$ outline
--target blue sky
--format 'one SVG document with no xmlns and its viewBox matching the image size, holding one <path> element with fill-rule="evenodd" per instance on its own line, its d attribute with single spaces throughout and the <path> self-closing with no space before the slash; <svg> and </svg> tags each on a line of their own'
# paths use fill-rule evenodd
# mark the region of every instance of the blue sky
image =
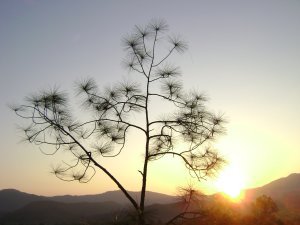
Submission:
<svg viewBox="0 0 300 225">
<path fill-rule="evenodd" d="M 230 1 L 132 1 L 68 1 L 2 0 L 0 4 L 0 104 L 1 112 L 0 179 L 0 189 L 14 187 L 25 191 L 43 194 L 75 193 L 95 193 L 116 188 L 107 182 L 94 181 L 85 186 L 75 184 L 63 183 L 49 174 L 50 166 L 58 160 L 59 156 L 51 158 L 43 156 L 35 147 L 27 144 L 19 143 L 21 134 L 16 132 L 16 124 L 20 122 L 6 106 L 10 103 L 20 103 L 28 94 L 56 85 L 74 96 L 73 87 L 76 80 L 89 76 L 95 78 L 100 86 L 110 85 L 129 76 L 135 78 L 122 67 L 121 62 L 125 55 L 122 49 L 121 40 L 137 24 L 142 26 L 154 18 L 164 18 L 169 25 L 171 33 L 178 33 L 189 43 L 189 49 L 185 54 L 175 57 L 174 61 L 180 66 L 183 73 L 182 79 L 186 89 L 198 89 L 206 93 L 209 97 L 208 107 L 217 112 L 224 112 L 228 119 L 227 134 L 218 141 L 217 146 L 228 159 L 229 163 L 243 172 L 247 178 L 246 186 L 257 186 L 293 172 L 300 172 L 299 158 L 300 108 L 300 2 L 296 0 L 281 1 L 277 0 Z M 149 188 L 164 192 L 174 192 L 177 186 L 184 181 L 189 181 L 184 174 L 177 175 L 166 169 L 161 176 L 150 181 Z M 128 183 L 129 189 L 135 189 L 136 185 L 125 174 L 121 179 Z M 155 175 L 163 164 L 158 164 L 151 169 Z M 139 169 L 128 165 L 128 174 Z M 170 177 L 170 184 L 161 184 Z M 117 174 L 118 168 L 113 166 Z M 100 180 L 104 179 L 99 173 Z"/>
</svg>

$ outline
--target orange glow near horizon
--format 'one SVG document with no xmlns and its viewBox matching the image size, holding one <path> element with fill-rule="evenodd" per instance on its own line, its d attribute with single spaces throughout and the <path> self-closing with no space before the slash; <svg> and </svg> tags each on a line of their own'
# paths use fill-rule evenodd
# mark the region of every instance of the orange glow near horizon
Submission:
<svg viewBox="0 0 300 225">
<path fill-rule="evenodd" d="M 215 183 L 217 189 L 221 192 L 231 200 L 237 202 L 242 200 L 244 196 L 243 194 L 243 190 L 245 187 L 245 176 L 239 168 L 230 167 L 226 167 L 220 174 L 218 178 Z"/>
<path fill-rule="evenodd" d="M 237 203 L 239 203 L 243 201 L 245 197 L 245 194 L 243 190 L 241 190 L 237 193 L 234 194 L 236 195 L 231 195 L 224 192 L 222 193 L 224 197 L 232 202 Z"/>
</svg>

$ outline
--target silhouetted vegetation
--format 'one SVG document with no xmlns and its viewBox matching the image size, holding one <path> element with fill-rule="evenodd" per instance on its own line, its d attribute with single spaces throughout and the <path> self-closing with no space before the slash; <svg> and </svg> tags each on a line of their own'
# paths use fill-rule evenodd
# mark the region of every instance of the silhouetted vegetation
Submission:
<svg viewBox="0 0 300 225">
<path fill-rule="evenodd" d="M 289 224 L 291 223 L 286 223 L 281 219 L 277 213 L 277 206 L 271 198 L 264 195 L 259 197 L 253 202 L 249 204 L 243 203 L 235 203 L 225 198 L 221 195 L 217 195 L 211 199 L 207 199 L 194 205 L 187 217 L 175 217 L 174 220 L 168 222 L 167 224 L 174 225 L 182 224 L 183 225 L 200 225 L 204 224 L 223 225 L 251 225 L 255 224 L 264 225 L 276 225 Z"/>
<path fill-rule="evenodd" d="M 252 225 L 256 224 L 263 225 L 289 225 L 300 224 L 295 220 L 286 220 L 280 217 L 277 206 L 273 200 L 269 197 L 264 195 L 260 196 L 250 203 L 235 203 L 221 195 L 216 195 L 213 197 L 201 196 L 201 198 L 196 201 L 190 200 L 185 204 L 177 206 L 185 209 L 166 222 L 158 221 L 147 223 L 153 225 L 212 225 Z M 117 224 L 129 224 L 127 225 L 136 224 L 132 220 L 126 220 Z"/>
<path fill-rule="evenodd" d="M 26 141 L 38 145 L 45 154 L 54 154 L 63 149 L 68 152 L 76 160 L 68 163 L 63 163 L 53 169 L 53 174 L 65 181 L 89 182 L 95 174 L 97 168 L 108 176 L 124 194 L 135 209 L 137 225 L 145 225 L 145 201 L 149 161 L 154 161 L 166 156 L 171 156 L 180 158 L 192 176 L 200 180 L 215 173 L 220 167 L 224 161 L 211 146 L 217 136 L 224 132 L 224 121 L 221 115 L 215 115 L 205 107 L 206 97 L 197 91 L 185 92 L 178 78 L 180 71 L 178 67 L 171 64 L 169 60 L 173 53 L 182 53 L 187 49 L 187 44 L 177 36 L 167 36 L 168 26 L 164 21 L 153 21 L 144 27 L 136 26 L 133 33 L 127 36 L 123 40 L 124 49 L 127 54 L 124 63 L 127 68 L 137 74 L 136 82 L 127 82 L 99 91 L 94 79 L 88 79 L 76 83 L 76 93 L 84 97 L 83 108 L 91 115 L 89 120 L 81 121 L 86 118 L 75 118 L 74 109 L 69 108 L 69 100 L 64 92 L 54 89 L 29 96 L 24 104 L 12 108 L 18 116 L 29 122 L 28 126 L 23 128 Z M 117 157 L 126 146 L 129 134 L 134 136 L 128 131 L 135 131 L 144 135 L 144 148 L 140 149 L 144 156 L 144 162 L 142 168 L 137 168 L 141 176 L 141 188 L 140 197 L 137 202 L 129 193 L 127 189 L 101 160 L 104 157 Z M 152 102 L 165 106 L 160 111 L 166 116 L 158 118 L 154 116 L 156 108 Z M 49 152 L 43 148 L 44 144 L 53 147 L 53 151 Z M 135 120 L 137 114 L 142 114 L 141 120 Z M 161 48 L 165 44 L 167 48 Z M 168 108 L 168 112 L 162 111 Z"/>
</svg>

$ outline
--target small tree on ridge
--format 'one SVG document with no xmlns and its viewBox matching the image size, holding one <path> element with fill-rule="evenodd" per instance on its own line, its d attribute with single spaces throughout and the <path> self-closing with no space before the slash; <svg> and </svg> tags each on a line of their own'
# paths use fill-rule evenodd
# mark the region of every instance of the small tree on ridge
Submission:
<svg viewBox="0 0 300 225">
<path fill-rule="evenodd" d="M 148 166 L 150 161 L 157 160 L 167 155 L 171 155 L 180 158 L 190 172 L 190 174 L 200 180 L 214 173 L 224 161 L 210 146 L 216 136 L 223 133 L 224 129 L 222 116 L 216 115 L 207 110 L 204 104 L 207 99 L 202 94 L 195 92 L 184 92 L 181 82 L 177 78 L 180 74 L 179 68 L 169 63 L 169 59 L 174 52 L 183 53 L 187 47 L 186 43 L 177 37 L 170 37 L 166 35 L 168 27 L 164 21 L 153 21 L 144 27 L 136 26 L 133 33 L 123 40 L 124 48 L 127 53 L 125 64 L 130 70 L 140 77 L 141 83 L 127 82 L 119 84 L 112 88 L 108 88 L 100 93 L 94 80 L 90 79 L 77 83 L 77 92 L 84 97 L 84 107 L 91 115 L 91 119 L 81 122 L 74 118 L 69 107 L 69 101 L 66 94 L 56 89 L 41 92 L 26 99 L 25 103 L 13 108 L 16 114 L 29 122 L 29 126 L 23 129 L 27 141 L 37 145 L 46 145 L 53 146 L 54 152 L 46 154 L 54 154 L 61 149 L 65 149 L 76 159 L 75 163 L 65 163 L 53 169 L 53 173 L 60 179 L 70 181 L 88 182 L 94 175 L 97 169 L 105 173 L 117 186 L 124 194 L 137 212 L 139 225 L 145 225 L 144 211 L 147 184 Z M 138 169 L 141 175 L 141 189 L 139 202 L 132 198 L 125 187 L 108 168 L 101 163 L 101 157 L 117 157 L 125 147 L 129 131 L 141 132 L 145 138 L 145 149 L 140 149 L 144 157 L 143 167 Z M 161 101 L 173 106 L 168 108 L 172 111 L 166 116 L 158 119 L 152 119 L 153 108 L 149 101 Z M 132 119 L 132 115 L 137 113 L 143 114 L 143 121 L 136 122 Z M 165 52 L 160 46 L 166 43 L 169 47 Z"/>
</svg>

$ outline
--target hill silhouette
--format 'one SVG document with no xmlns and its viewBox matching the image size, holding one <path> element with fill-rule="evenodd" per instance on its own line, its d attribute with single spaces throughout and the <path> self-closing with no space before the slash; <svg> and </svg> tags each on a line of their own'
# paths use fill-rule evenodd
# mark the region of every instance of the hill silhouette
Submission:
<svg viewBox="0 0 300 225">
<path fill-rule="evenodd" d="M 6 214 L 2 219 L 2 223 L 18 223 L 22 222 L 24 224 L 37 224 L 42 223 L 46 224 L 69 223 L 75 223 L 84 222 L 93 218 L 101 217 L 101 221 L 105 221 L 109 222 L 112 218 L 111 215 L 117 215 L 120 210 L 121 212 L 121 206 L 114 202 L 88 203 L 66 203 L 51 201 L 38 201 L 36 202 L 32 202 L 25 206 L 11 213 Z"/>
<path fill-rule="evenodd" d="M 96 202 L 113 201 L 117 202 L 122 205 L 125 204 L 129 204 L 128 200 L 121 191 L 109 191 L 101 194 L 91 195 L 82 195 L 77 196 L 71 195 L 55 196 L 48 198 L 55 201 L 71 203 L 78 202 Z M 176 197 L 173 196 L 160 193 L 148 191 L 146 196 L 146 205 L 149 205 L 157 203 L 166 204 L 176 201 Z M 130 191 L 128 192 L 134 199 L 138 200 L 140 193 L 138 192 L 134 192 Z"/>
<path fill-rule="evenodd" d="M 249 192 L 260 195 L 261 193 L 275 197 L 279 197 L 284 195 L 289 192 L 299 191 L 300 189 L 300 174 L 298 173 L 293 173 L 286 177 L 275 180 L 261 187 L 250 189 L 249 188 Z"/>
<path fill-rule="evenodd" d="M 293 173 L 286 177 L 278 179 L 267 184 L 261 187 L 246 190 L 246 198 L 249 202 L 250 201 L 263 194 L 271 197 L 278 205 L 287 209 L 290 211 L 294 211 L 299 213 L 300 215 L 300 174 L 298 173 Z"/>
<path fill-rule="evenodd" d="M 90 203 L 111 202 L 115 202 L 121 205 L 125 205 L 130 204 L 126 198 L 121 191 L 109 191 L 101 194 L 89 195 L 82 195 L 78 196 L 74 195 L 67 195 L 48 197 L 44 196 L 40 196 L 19 191 L 14 189 L 5 189 L 0 191 L 0 215 L 6 213 L 14 211 L 23 207 L 31 203 L 41 201 L 52 201 L 66 203 L 77 203 L 81 202 Z M 146 205 L 150 205 L 158 203 L 161 204 L 166 204 L 173 203 L 178 199 L 174 196 L 148 191 L 146 201 Z M 128 192 L 134 199 L 138 199 L 139 192 Z"/>
<path fill-rule="evenodd" d="M 92 223 L 100 220 L 102 224 L 108 224 L 117 218 L 124 218 L 130 214 L 131 208 L 120 191 L 112 191 L 101 194 L 93 195 L 73 196 L 69 195 L 48 197 L 30 194 L 11 189 L 8 189 L 0 191 L 0 209 L 2 213 L 0 215 L 0 224 L 16 224 L 20 223 L 25 224 L 68 224 L 88 221 Z M 246 201 L 250 202 L 254 200 L 259 196 L 264 195 L 270 196 L 284 213 L 286 215 L 293 215 L 296 219 L 300 213 L 300 174 L 292 174 L 288 176 L 271 182 L 261 187 L 245 190 Z M 155 221 L 167 221 L 182 210 L 182 204 L 176 203 L 177 197 L 153 192 L 148 192 L 146 212 L 149 218 Z M 129 192 L 133 197 L 137 198 L 139 192 Z M 213 199 L 213 196 L 207 196 L 207 199 Z"/>
<path fill-rule="evenodd" d="M 20 208 L 30 203 L 35 201 L 39 201 L 46 200 L 47 198 L 43 196 L 40 196 L 32 194 L 25 193 L 14 189 L 5 189 L 0 191 L 0 215 L 4 213 L 12 211 Z"/>
</svg>

